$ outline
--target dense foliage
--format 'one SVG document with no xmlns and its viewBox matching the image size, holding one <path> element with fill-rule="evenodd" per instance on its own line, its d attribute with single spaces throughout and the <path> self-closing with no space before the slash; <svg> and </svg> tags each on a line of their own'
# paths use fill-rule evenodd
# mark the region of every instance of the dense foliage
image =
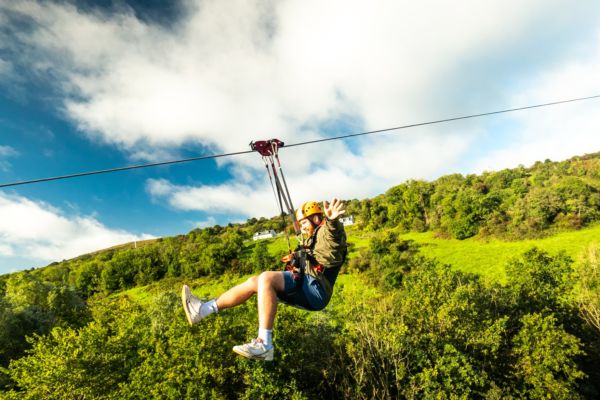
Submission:
<svg viewBox="0 0 600 400">
<path fill-rule="evenodd" d="M 250 220 L 245 224 L 194 230 L 189 234 L 110 249 L 39 269 L 0 276 L 0 398 L 17 399 L 278 398 L 286 399 L 335 398 L 379 399 L 400 398 L 596 398 L 600 396 L 600 251 L 593 245 L 576 261 L 561 253 L 552 254 L 533 248 L 516 256 L 506 267 L 506 285 L 462 272 L 422 256 L 416 243 L 399 239 L 398 230 L 435 230 L 441 235 L 464 238 L 474 235 L 495 235 L 508 238 L 543 235 L 554 230 L 581 227 L 599 219 L 599 154 L 560 163 L 538 163 L 532 167 L 471 176 L 450 175 L 431 183 L 414 181 L 399 185 L 376 199 L 350 202 L 350 213 L 355 214 L 363 231 L 371 231 L 369 244 L 353 253 L 338 282 L 332 302 L 323 312 L 309 313 L 282 305 L 275 325 L 275 362 L 253 363 L 234 354 L 230 348 L 256 335 L 256 300 L 206 319 L 192 329 L 187 325 L 177 294 L 184 280 L 200 295 L 214 296 L 258 270 L 278 269 L 279 250 L 267 241 L 250 241 L 253 231 L 284 228 L 280 218 Z"/>
<path fill-rule="evenodd" d="M 5 371 L 5 397 L 10 398 L 174 398 L 356 398 L 360 399 L 444 397 L 497 399 L 511 397 L 574 399 L 599 396 L 600 331 L 581 316 L 571 269 L 572 261 L 560 254 L 552 256 L 533 248 L 509 264 L 511 280 L 507 286 L 484 282 L 479 276 L 460 273 L 438 263 L 421 259 L 416 255 L 408 262 L 398 287 L 391 289 L 382 281 L 373 281 L 367 271 L 343 276 L 338 284 L 333 302 L 324 312 L 312 313 L 281 306 L 276 325 L 276 360 L 272 363 L 250 362 L 231 353 L 231 347 L 255 335 L 257 314 L 255 301 L 206 319 L 192 329 L 187 326 L 176 292 L 180 282 L 167 279 L 155 286 L 152 298 L 143 305 L 128 296 L 96 296 L 89 301 L 90 322 L 82 326 L 55 325 L 47 335 L 40 331 L 28 339 L 31 346 L 26 355 L 13 360 Z M 405 243 L 392 252 L 400 258 L 411 246 Z M 219 290 L 244 278 L 231 276 Z M 380 244 L 373 243 L 370 251 L 375 251 Z M 597 262 L 587 257 L 584 263 Z"/>
<path fill-rule="evenodd" d="M 351 202 L 351 212 L 357 215 L 357 220 L 365 229 L 377 229 L 399 227 L 406 231 L 413 230 L 419 231 L 432 230 L 443 236 L 464 239 L 476 235 L 500 237 L 506 239 L 516 239 L 541 236 L 560 229 L 577 229 L 600 219 L 600 152 L 561 162 L 538 162 L 529 168 L 522 167 L 466 176 L 455 174 L 442 177 L 433 182 L 419 181 L 409 181 L 389 189 L 385 194 L 369 200 Z"/>
</svg>

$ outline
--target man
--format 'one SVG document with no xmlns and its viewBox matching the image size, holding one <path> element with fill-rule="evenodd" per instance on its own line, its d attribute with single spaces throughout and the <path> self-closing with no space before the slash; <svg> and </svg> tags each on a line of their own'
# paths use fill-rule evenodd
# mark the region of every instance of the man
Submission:
<svg viewBox="0 0 600 400">
<path fill-rule="evenodd" d="M 184 285 L 182 291 L 182 302 L 188 321 L 192 325 L 209 315 L 242 304 L 255 294 L 257 295 L 259 322 L 258 337 L 247 344 L 234 346 L 233 351 L 247 358 L 269 361 L 273 360 L 272 330 L 279 300 L 298 307 L 314 311 L 323 309 L 328 303 L 332 294 L 335 281 L 346 256 L 347 249 L 344 228 L 338 218 L 345 213 L 345 205 L 334 197 L 330 203 L 324 201 L 322 209 L 317 202 L 305 202 L 296 212 L 297 219 L 306 238 L 303 244 L 307 254 L 303 274 L 296 271 L 266 271 L 230 289 L 217 298 L 204 303 L 192 295 L 188 286 Z"/>
</svg>

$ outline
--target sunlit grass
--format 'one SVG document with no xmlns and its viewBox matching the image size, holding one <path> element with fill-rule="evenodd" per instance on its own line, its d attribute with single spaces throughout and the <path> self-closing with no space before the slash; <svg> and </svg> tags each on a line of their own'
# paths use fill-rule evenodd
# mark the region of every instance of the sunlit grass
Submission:
<svg viewBox="0 0 600 400">
<path fill-rule="evenodd" d="M 475 238 L 463 240 L 449 239 L 439 239 L 434 237 L 432 232 L 401 234 L 401 238 L 407 240 L 413 240 L 420 245 L 420 253 L 431 258 L 435 258 L 444 263 L 452 265 L 456 269 L 466 272 L 476 273 L 502 282 L 506 281 L 505 266 L 510 259 L 533 247 L 537 247 L 553 254 L 563 251 L 572 258 L 576 259 L 582 251 L 592 243 L 600 243 L 600 225 L 580 230 L 560 233 L 547 238 L 516 241 L 511 242 L 496 240 L 485 241 Z"/>
</svg>

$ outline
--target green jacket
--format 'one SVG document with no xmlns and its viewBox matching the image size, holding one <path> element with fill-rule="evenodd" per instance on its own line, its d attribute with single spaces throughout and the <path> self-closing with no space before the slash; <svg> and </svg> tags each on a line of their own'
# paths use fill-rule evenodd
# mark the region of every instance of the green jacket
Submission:
<svg viewBox="0 0 600 400">
<path fill-rule="evenodd" d="M 336 268 L 341 267 L 346 258 L 347 250 L 347 246 L 346 235 L 343 224 L 337 219 L 332 220 L 325 218 L 323 223 L 319 226 L 314 234 L 303 243 L 309 255 L 320 265 L 325 269 Z M 304 271 L 318 280 L 324 290 L 328 302 L 333 292 L 333 287 L 323 272 L 319 273 L 309 261 Z"/>
</svg>

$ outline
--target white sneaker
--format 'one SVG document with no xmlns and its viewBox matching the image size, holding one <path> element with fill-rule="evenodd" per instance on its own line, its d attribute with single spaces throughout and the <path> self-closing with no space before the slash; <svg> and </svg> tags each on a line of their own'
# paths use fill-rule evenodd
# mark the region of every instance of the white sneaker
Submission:
<svg viewBox="0 0 600 400">
<path fill-rule="evenodd" d="M 239 345 L 233 347 L 233 351 L 240 355 L 250 359 L 269 361 L 273 361 L 274 347 L 272 346 L 265 346 L 261 339 L 253 339 L 250 343 Z"/>
<path fill-rule="evenodd" d="M 192 295 L 190 290 L 187 285 L 183 285 L 181 297 L 184 310 L 188 321 L 190 325 L 192 325 L 198 322 L 203 318 L 200 313 L 203 303 L 196 296 Z"/>
</svg>

